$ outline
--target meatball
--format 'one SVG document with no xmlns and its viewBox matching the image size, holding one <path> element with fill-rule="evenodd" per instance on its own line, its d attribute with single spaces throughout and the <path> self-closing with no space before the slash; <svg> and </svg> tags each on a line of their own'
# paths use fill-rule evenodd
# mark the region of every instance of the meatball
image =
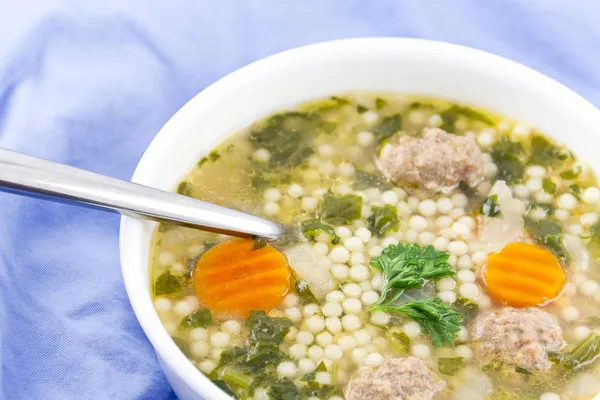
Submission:
<svg viewBox="0 0 600 400">
<path fill-rule="evenodd" d="M 348 384 L 346 395 L 346 400 L 382 400 L 401 399 L 430 400 L 436 393 L 444 388 L 446 384 L 438 376 L 431 372 L 423 361 L 414 357 L 394 358 L 386 359 L 376 370 L 362 369 L 357 377 L 353 378 Z"/>
<path fill-rule="evenodd" d="M 495 361 L 517 366 L 530 371 L 539 370 L 547 370 L 552 366 L 548 358 L 548 352 L 558 352 L 566 345 L 560 326 L 551 315 L 537 308 L 519 309 L 505 308 L 500 311 L 481 316 L 474 322 L 473 335 L 476 345 L 476 350 L 480 356 Z"/>
<path fill-rule="evenodd" d="M 414 185 L 430 191 L 447 191 L 456 186 L 461 180 L 471 187 L 475 186 L 484 178 L 484 170 L 482 152 L 473 139 L 450 134 L 438 128 L 425 128 L 421 138 L 403 135 L 396 144 L 387 144 L 382 148 L 379 158 L 379 164 L 383 172 L 393 181 L 397 184 L 405 184 Z"/>
</svg>

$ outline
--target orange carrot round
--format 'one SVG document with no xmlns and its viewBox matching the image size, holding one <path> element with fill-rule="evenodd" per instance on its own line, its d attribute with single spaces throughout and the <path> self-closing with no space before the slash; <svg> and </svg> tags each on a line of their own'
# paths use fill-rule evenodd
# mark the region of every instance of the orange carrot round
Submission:
<svg viewBox="0 0 600 400">
<path fill-rule="evenodd" d="M 523 243 L 510 243 L 500 251 L 489 256 L 484 272 L 484 277 L 488 292 L 497 301 L 516 307 L 521 307 L 541 305 L 558 296 L 565 282 L 565 274 L 558 259 L 549 251 L 534 245 Z"/>
<path fill-rule="evenodd" d="M 291 274 L 285 256 L 273 247 L 267 244 L 263 247 L 253 250 L 254 244 L 253 240 L 247 239 L 234 239 L 217 245 L 203 254 L 197 261 L 193 274 L 194 289 L 201 302 L 214 312 L 225 312 L 232 313 L 245 317 L 253 310 L 263 310 L 267 312 L 279 305 L 283 297 L 289 289 Z"/>
</svg>

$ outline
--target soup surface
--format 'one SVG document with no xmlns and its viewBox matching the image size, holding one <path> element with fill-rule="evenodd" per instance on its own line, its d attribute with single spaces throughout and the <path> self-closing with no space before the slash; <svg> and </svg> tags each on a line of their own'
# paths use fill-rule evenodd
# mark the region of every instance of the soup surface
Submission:
<svg viewBox="0 0 600 400">
<path fill-rule="evenodd" d="M 163 224 L 156 230 L 150 266 L 155 308 L 166 329 L 193 364 L 226 392 L 239 399 L 542 399 L 590 399 L 600 392 L 600 372 L 595 361 L 600 353 L 599 271 L 600 243 L 600 191 L 590 168 L 561 145 L 523 124 L 483 111 L 437 99 L 395 95 L 359 93 L 322 99 L 274 114 L 231 136 L 198 162 L 176 189 L 179 193 L 277 220 L 290 227 L 290 234 L 279 242 L 269 244 L 262 238 L 240 239 Z"/>
</svg>

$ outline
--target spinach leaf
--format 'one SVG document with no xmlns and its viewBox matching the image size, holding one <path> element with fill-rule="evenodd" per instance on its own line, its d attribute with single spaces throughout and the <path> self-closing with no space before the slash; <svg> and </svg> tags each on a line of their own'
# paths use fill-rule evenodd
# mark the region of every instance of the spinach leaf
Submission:
<svg viewBox="0 0 600 400">
<path fill-rule="evenodd" d="M 467 324 L 473 320 L 476 316 L 478 312 L 478 307 L 479 307 L 477 303 L 462 297 L 456 300 L 453 305 L 453 308 L 460 313 L 463 319 L 463 322 Z"/>
<path fill-rule="evenodd" d="M 367 226 L 372 233 L 378 236 L 382 236 L 389 230 L 397 231 L 399 227 L 399 221 L 397 213 L 397 207 L 389 205 L 385 205 L 382 207 L 372 207 L 372 214 L 367 218 L 366 222 Z"/>
<path fill-rule="evenodd" d="M 546 247 L 556 255 L 561 260 L 565 261 L 567 257 L 567 253 L 562 243 L 562 230 L 560 224 L 555 221 L 547 219 L 543 219 L 539 221 L 535 221 L 530 218 L 525 218 L 525 228 L 537 243 Z"/>
<path fill-rule="evenodd" d="M 549 194 L 555 194 L 557 189 L 557 184 L 554 182 L 549 178 L 545 177 L 542 181 L 542 187 L 544 191 L 545 192 Z"/>
<path fill-rule="evenodd" d="M 328 133 L 332 133 L 335 129 L 337 126 L 338 125 L 334 122 L 328 121 L 323 121 L 320 127 L 324 132 Z"/>
<path fill-rule="evenodd" d="M 295 283 L 295 292 L 299 295 L 301 304 L 303 305 L 312 303 L 319 304 L 316 298 L 310 289 L 309 285 L 305 281 L 301 280 L 297 280 Z"/>
<path fill-rule="evenodd" d="M 209 161 L 213 162 L 221 158 L 221 155 L 216 151 L 211 151 L 207 157 L 203 157 L 198 163 L 198 167 L 200 167 Z M 230 146 L 228 146 L 227 150 L 230 150 Z"/>
<path fill-rule="evenodd" d="M 531 139 L 531 156 L 529 161 L 531 164 L 543 166 L 557 166 L 566 158 L 565 154 L 560 153 L 562 152 L 547 139 L 540 135 L 534 135 Z"/>
<path fill-rule="evenodd" d="M 455 122 L 462 116 L 470 120 L 474 121 L 478 121 L 483 123 L 487 125 L 493 125 L 493 121 L 488 117 L 484 114 L 480 112 L 468 107 L 464 107 L 456 105 L 452 105 L 447 109 L 441 112 L 440 116 L 442 119 L 442 123 L 440 129 L 450 133 L 455 133 Z"/>
<path fill-rule="evenodd" d="M 256 167 L 255 173 L 252 177 L 251 183 L 254 188 L 261 190 L 272 187 L 275 187 L 291 183 L 291 175 L 283 170 L 275 171 L 267 169 L 263 167 Z"/>
<path fill-rule="evenodd" d="M 498 200 L 498 194 L 494 194 L 486 198 L 480 209 L 480 214 L 489 217 L 498 217 L 502 215 Z"/>
<path fill-rule="evenodd" d="M 320 212 L 320 216 L 322 221 L 328 224 L 337 225 L 342 225 L 347 224 L 361 217 L 362 207 L 362 197 L 352 194 L 348 194 L 340 196 L 326 194 L 321 205 Z"/>
<path fill-rule="evenodd" d="M 190 197 L 192 196 L 192 184 L 188 181 L 181 181 L 176 190 L 178 194 L 179 194 Z"/>
<path fill-rule="evenodd" d="M 438 358 L 438 371 L 442 374 L 452 376 L 456 375 L 457 372 L 464 368 L 466 364 L 463 357 L 451 357 L 447 358 Z"/>
<path fill-rule="evenodd" d="M 185 317 L 181 322 L 179 326 L 183 329 L 206 328 L 211 324 L 212 320 L 212 315 L 210 309 L 201 309 L 190 314 Z"/>
<path fill-rule="evenodd" d="M 520 374 L 527 375 L 532 375 L 532 373 L 528 370 L 524 368 L 518 366 L 515 368 L 515 372 Z"/>
<path fill-rule="evenodd" d="M 571 168 L 571 169 L 563 171 L 560 173 L 560 177 L 567 180 L 572 180 L 577 178 L 582 172 L 582 168 L 580 165 L 576 165 Z"/>
<path fill-rule="evenodd" d="M 358 106 L 357 104 L 357 112 L 360 114 L 362 114 L 369 110 L 368 108 L 359 104 Z"/>
<path fill-rule="evenodd" d="M 523 146 L 519 143 L 512 142 L 503 136 L 499 141 L 495 143 L 490 152 L 494 162 L 498 168 L 497 178 L 505 181 L 510 185 L 516 183 L 521 182 L 524 174 L 523 157 Z"/>
<path fill-rule="evenodd" d="M 320 232 L 324 232 L 328 234 L 331 238 L 331 243 L 336 244 L 340 242 L 340 237 L 336 234 L 335 229 L 331 226 L 323 223 L 316 219 L 312 220 L 303 221 L 301 225 L 302 234 L 308 239 L 314 241 Z"/>
<path fill-rule="evenodd" d="M 353 184 L 353 188 L 357 190 L 363 190 L 374 187 L 378 188 L 382 190 L 386 190 L 392 188 L 393 186 L 389 181 L 383 174 L 379 172 L 371 173 L 366 172 L 356 169 L 355 180 Z"/>
<path fill-rule="evenodd" d="M 264 248 L 267 244 L 266 239 L 262 237 L 258 236 L 253 236 L 253 245 L 252 250 L 258 250 Z"/>
<path fill-rule="evenodd" d="M 293 381 L 288 378 L 283 378 L 279 379 L 275 376 L 271 376 L 260 381 L 260 386 L 266 388 L 269 399 L 276 400 L 301 400 L 306 399 L 298 386 L 295 385 Z"/>
<path fill-rule="evenodd" d="M 378 98 L 375 99 L 375 103 L 377 110 L 379 110 L 386 106 L 388 102 L 383 99 L 378 97 Z"/>
<path fill-rule="evenodd" d="M 230 367 L 242 374 L 249 375 L 256 375 L 261 373 L 269 366 L 277 366 L 287 355 L 279 350 L 278 345 L 257 343 L 243 348 L 236 346 L 223 351 L 220 359 L 219 368 L 226 367 Z"/>
<path fill-rule="evenodd" d="M 173 275 L 168 271 L 161 274 L 156 280 L 154 286 L 154 294 L 157 296 L 168 295 L 173 294 L 177 292 L 181 289 L 181 284 L 178 278 Z"/>
<path fill-rule="evenodd" d="M 255 311 L 257 310 L 251 312 L 244 324 L 250 329 L 250 334 L 249 338 L 250 344 L 257 343 L 269 343 L 277 346 L 282 343 L 283 340 L 293 325 L 293 322 L 287 318 L 276 318 L 270 317 L 263 311 Z"/>
<path fill-rule="evenodd" d="M 454 275 L 452 267 L 448 262 L 449 254 L 437 251 L 431 246 L 421 247 L 415 244 L 401 244 L 391 245 L 384 249 L 381 255 L 373 258 L 370 265 L 382 271 L 384 278 L 384 286 L 381 291 L 381 296 L 374 308 L 385 306 L 390 306 L 409 288 L 421 288 L 426 281 L 432 279 L 438 279 L 442 277 Z"/>
<path fill-rule="evenodd" d="M 386 335 L 387 339 L 391 346 L 394 351 L 399 354 L 402 355 L 408 354 L 410 350 L 411 341 L 409 337 L 405 333 L 394 328 L 387 330 Z"/>
<path fill-rule="evenodd" d="M 265 148 L 270 152 L 271 156 L 269 163 L 271 168 L 294 167 L 303 163 L 306 158 L 313 153 L 310 141 L 312 132 L 320 123 L 320 118 L 318 114 L 295 112 L 289 112 L 276 115 L 268 119 L 263 127 L 250 132 L 249 138 L 254 148 Z"/>
<path fill-rule="evenodd" d="M 390 116 L 386 117 L 376 126 L 371 130 L 377 140 L 380 142 L 390 137 L 402 129 L 402 115 L 397 114 Z"/>
</svg>

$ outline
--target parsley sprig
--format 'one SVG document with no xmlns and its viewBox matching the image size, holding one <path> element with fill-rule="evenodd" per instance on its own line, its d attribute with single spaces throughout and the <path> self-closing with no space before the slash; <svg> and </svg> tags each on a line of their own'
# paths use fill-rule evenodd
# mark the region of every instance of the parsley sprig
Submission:
<svg viewBox="0 0 600 400">
<path fill-rule="evenodd" d="M 447 343 L 452 343 L 461 327 L 462 317 L 460 313 L 444 304 L 439 298 L 434 296 L 421 300 L 398 304 L 397 301 L 407 288 L 422 288 L 427 281 L 454 275 L 452 267 L 448 262 L 449 254 L 442 252 L 438 252 L 431 246 L 421 247 L 415 244 L 389 245 L 380 256 L 374 258 L 370 264 L 383 272 L 384 282 L 379 301 L 372 308 L 399 313 L 414 320 L 422 325 L 432 338 L 434 346 L 439 347 Z"/>
</svg>

